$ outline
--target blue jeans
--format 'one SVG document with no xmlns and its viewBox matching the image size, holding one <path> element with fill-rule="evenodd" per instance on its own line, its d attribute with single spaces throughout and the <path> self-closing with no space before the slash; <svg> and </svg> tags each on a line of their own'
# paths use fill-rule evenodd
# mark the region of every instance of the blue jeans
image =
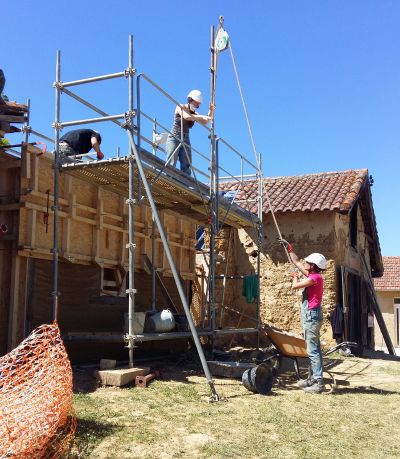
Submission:
<svg viewBox="0 0 400 459">
<path fill-rule="evenodd" d="M 175 136 L 169 133 L 166 144 L 167 163 L 176 166 L 177 159 L 179 158 L 180 166 L 180 170 L 186 174 L 191 176 L 191 162 L 192 158 L 189 135 L 184 133 L 183 136 L 183 142 L 186 144 L 182 144 L 179 135 Z"/>
<path fill-rule="evenodd" d="M 323 360 L 320 341 L 320 331 L 323 319 L 321 305 L 314 309 L 308 309 L 308 299 L 303 299 L 301 312 L 302 318 L 302 322 L 307 350 L 308 355 L 311 362 L 311 372 L 310 376 L 312 380 L 323 379 Z"/>
</svg>

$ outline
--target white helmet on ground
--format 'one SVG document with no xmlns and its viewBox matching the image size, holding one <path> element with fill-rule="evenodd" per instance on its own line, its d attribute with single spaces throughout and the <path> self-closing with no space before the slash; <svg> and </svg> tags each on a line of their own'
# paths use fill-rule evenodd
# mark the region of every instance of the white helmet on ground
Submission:
<svg viewBox="0 0 400 459">
<path fill-rule="evenodd" d="M 203 97 L 201 91 L 197 90 L 191 90 L 188 95 L 187 97 L 192 99 L 196 101 L 201 104 L 203 101 Z"/>
<path fill-rule="evenodd" d="M 318 268 L 323 270 L 326 269 L 327 261 L 325 257 L 322 254 L 318 253 L 313 253 L 308 256 L 305 259 L 306 262 L 315 264 Z"/>
</svg>

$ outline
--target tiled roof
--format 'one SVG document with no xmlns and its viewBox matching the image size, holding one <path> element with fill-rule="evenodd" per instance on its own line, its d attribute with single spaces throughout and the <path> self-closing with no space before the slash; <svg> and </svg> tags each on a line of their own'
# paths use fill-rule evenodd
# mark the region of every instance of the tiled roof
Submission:
<svg viewBox="0 0 400 459">
<path fill-rule="evenodd" d="M 351 208 L 357 197 L 363 184 L 368 177 L 368 169 L 351 170 L 336 172 L 330 172 L 297 176 L 289 176 L 264 179 L 263 206 L 264 212 L 269 212 L 269 206 L 266 197 L 267 192 L 273 212 L 318 211 L 326 211 L 346 212 Z M 234 201 L 240 201 L 242 206 L 253 212 L 257 211 L 256 202 L 245 203 L 245 199 L 252 201 L 257 197 L 257 182 L 253 180 L 242 183 Z M 220 187 L 223 191 L 235 191 L 238 187 L 238 182 L 223 182 Z"/>
<path fill-rule="evenodd" d="M 384 272 L 382 277 L 374 279 L 374 285 L 376 290 L 395 290 L 400 291 L 400 257 L 388 257 L 383 257 L 383 262 Z"/>
</svg>

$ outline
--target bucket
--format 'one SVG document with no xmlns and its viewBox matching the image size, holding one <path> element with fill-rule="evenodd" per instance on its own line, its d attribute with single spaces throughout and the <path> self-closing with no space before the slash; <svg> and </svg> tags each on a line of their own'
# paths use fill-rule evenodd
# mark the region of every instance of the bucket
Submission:
<svg viewBox="0 0 400 459">
<path fill-rule="evenodd" d="M 271 392 L 273 383 L 273 375 L 271 367 L 267 363 L 263 363 L 255 367 L 247 370 L 243 373 L 242 378 L 242 382 L 245 387 L 249 390 L 255 393 L 258 393 L 262 395 L 266 395 Z"/>
<path fill-rule="evenodd" d="M 170 310 L 166 309 L 156 313 L 148 315 L 146 322 L 146 331 L 151 332 L 168 332 L 174 330 L 175 326 L 175 320 L 173 315 Z"/>
</svg>

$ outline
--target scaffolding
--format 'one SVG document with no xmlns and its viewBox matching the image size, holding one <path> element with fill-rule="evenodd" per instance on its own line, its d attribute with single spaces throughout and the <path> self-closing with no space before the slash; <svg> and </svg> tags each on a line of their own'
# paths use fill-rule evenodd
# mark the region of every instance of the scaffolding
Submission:
<svg viewBox="0 0 400 459">
<path fill-rule="evenodd" d="M 120 72 L 72 81 L 62 82 L 61 77 L 60 51 L 57 52 L 55 90 L 54 153 L 54 217 L 52 293 L 53 301 L 53 319 L 57 320 L 59 307 L 58 285 L 59 271 L 58 225 L 60 173 L 70 174 L 124 196 L 128 195 L 126 201 L 129 211 L 128 228 L 129 240 L 126 247 L 129 255 L 127 296 L 129 301 L 128 320 L 128 333 L 124 336 L 129 353 L 129 364 L 133 366 L 133 351 L 138 342 L 192 336 L 204 371 L 211 389 L 213 401 L 218 398 L 199 337 L 206 336 L 212 338 L 219 334 L 258 333 L 260 303 L 259 288 L 256 303 L 257 326 L 249 328 L 238 328 L 220 329 L 216 328 L 216 307 L 215 290 L 216 282 L 225 277 L 216 275 L 216 265 L 215 250 L 216 238 L 223 228 L 229 226 L 239 228 L 252 225 L 257 231 L 257 276 L 260 277 L 260 257 L 262 238 L 262 188 L 261 155 L 257 159 L 257 165 L 251 162 L 221 137 L 215 134 L 213 121 L 208 132 L 210 140 L 210 156 L 205 155 L 191 145 L 191 149 L 203 162 L 207 160 L 209 173 L 205 173 L 191 161 L 193 177 L 185 175 L 156 156 L 163 149 L 153 140 L 159 129 L 169 132 L 167 128 L 158 122 L 156 117 L 146 114 L 141 108 L 144 81 L 177 107 L 181 104 L 144 73 L 137 74 L 133 64 L 133 39 L 130 35 L 128 67 Z M 151 207 L 153 222 L 153 245 L 155 228 L 157 226 L 191 332 L 144 333 L 139 335 L 134 333 L 135 293 L 135 252 L 134 207 L 135 203 L 141 204 L 145 203 Z M 185 217 L 200 222 L 208 221 L 210 230 L 208 293 L 207 303 L 209 322 L 207 327 L 197 329 L 192 317 L 180 274 L 176 267 L 166 234 L 159 216 L 159 211 L 166 208 L 176 212 L 185 212 Z M 61 129 L 67 127 L 109 121 L 126 131 L 129 141 L 129 152 L 127 156 L 98 160 L 89 160 L 78 157 L 69 163 L 62 163 L 59 146 Z M 116 78 L 125 78 L 128 82 L 128 108 L 126 112 L 110 115 L 67 88 Z M 258 195 L 245 203 L 235 203 L 235 197 L 227 199 L 220 194 L 220 180 L 236 181 L 238 191 L 249 178 L 258 181 Z M 67 121 L 60 120 L 60 97 L 62 92 L 97 113 L 100 117 Z M 227 148 L 239 161 L 241 173 L 234 175 L 221 166 L 219 159 L 221 147 Z M 216 68 L 218 53 L 214 46 L 215 34 L 211 28 L 212 94 L 215 93 Z M 152 275 L 152 308 L 155 309 L 156 272 L 153 258 L 149 263 Z M 146 136 L 142 125 L 144 119 L 152 123 L 152 139 Z M 167 195 L 163 191 L 167 185 L 176 192 Z M 151 153 L 144 148 L 143 144 L 150 145 Z M 252 213 L 255 207 L 258 214 Z M 245 173 L 250 168 L 253 172 Z M 181 143 L 186 144 L 181 137 Z M 243 276 L 229 276 L 239 278 Z"/>
</svg>

